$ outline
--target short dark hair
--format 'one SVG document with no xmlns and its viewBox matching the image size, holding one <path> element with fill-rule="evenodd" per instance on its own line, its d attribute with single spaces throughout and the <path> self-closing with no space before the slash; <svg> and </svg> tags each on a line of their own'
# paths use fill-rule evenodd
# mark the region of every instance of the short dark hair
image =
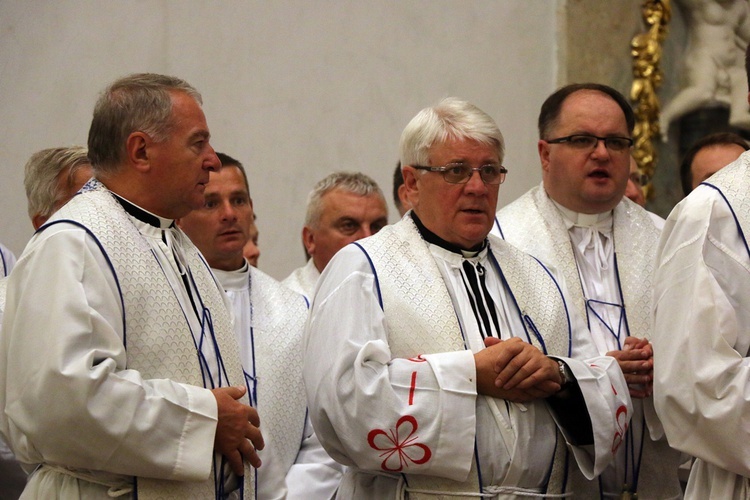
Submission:
<svg viewBox="0 0 750 500">
<path fill-rule="evenodd" d="M 401 163 L 402 162 L 398 161 L 394 172 L 393 179 L 393 193 L 392 193 L 395 206 L 400 212 L 401 208 L 401 201 L 399 195 L 399 190 L 400 186 L 404 184 L 404 180 L 401 168 Z"/>
<path fill-rule="evenodd" d="M 136 131 L 145 132 L 158 142 L 166 140 L 172 128 L 172 92 L 182 92 L 193 98 L 198 104 L 202 104 L 202 99 L 199 93 L 185 81 L 171 76 L 147 73 L 129 75 L 114 82 L 100 95 L 95 107 L 88 137 L 88 156 L 95 173 L 112 173 L 118 170 L 126 155 L 126 142 L 129 135 Z"/>
<path fill-rule="evenodd" d="M 635 118 L 634 113 L 630 105 L 624 96 L 619 92 L 613 88 L 606 85 L 595 83 L 579 83 L 577 84 L 572 84 L 562 87 L 549 96 L 542 105 L 538 120 L 539 135 L 540 139 L 549 139 L 548 135 L 553 127 L 557 124 L 563 103 L 568 97 L 577 92 L 582 91 L 594 91 L 602 93 L 610 97 L 616 102 L 623 112 L 627 123 L 628 131 L 632 134 L 635 124 Z"/>
<path fill-rule="evenodd" d="M 246 172 L 244 167 L 241 162 L 224 153 L 216 152 L 216 154 L 220 161 L 222 165 L 222 167 L 233 166 L 237 167 L 241 173 L 243 177 L 244 182 L 248 192 L 248 196 L 250 195 L 249 184 Z"/>
<path fill-rule="evenodd" d="M 731 132 L 718 132 L 703 137 L 694 143 L 689 149 L 685 155 L 680 165 L 680 179 L 684 195 L 686 196 L 693 190 L 692 185 L 693 180 L 691 167 L 697 153 L 701 150 L 708 147 L 726 145 L 737 145 L 741 147 L 746 151 L 750 148 L 746 140 L 738 134 Z"/>
</svg>

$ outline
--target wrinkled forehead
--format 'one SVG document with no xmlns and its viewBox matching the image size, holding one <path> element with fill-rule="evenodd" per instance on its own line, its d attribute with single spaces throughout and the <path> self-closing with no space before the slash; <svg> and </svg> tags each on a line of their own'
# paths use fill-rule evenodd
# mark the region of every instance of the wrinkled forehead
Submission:
<svg viewBox="0 0 750 500">
<path fill-rule="evenodd" d="M 373 192 L 366 194 L 362 194 L 348 190 L 342 187 L 336 187 L 326 192 L 321 198 L 323 210 L 323 212 L 352 213 L 361 213 L 364 208 L 369 207 L 373 207 L 382 208 L 382 212 L 386 213 L 386 204 L 384 199 L 378 192 Z"/>
<path fill-rule="evenodd" d="M 476 161 L 485 162 L 495 162 L 502 161 L 500 154 L 500 146 L 495 140 L 489 139 L 487 141 L 461 137 L 450 137 L 444 141 L 433 143 L 428 150 L 428 158 L 431 165 L 436 166 L 452 162 Z"/>
</svg>

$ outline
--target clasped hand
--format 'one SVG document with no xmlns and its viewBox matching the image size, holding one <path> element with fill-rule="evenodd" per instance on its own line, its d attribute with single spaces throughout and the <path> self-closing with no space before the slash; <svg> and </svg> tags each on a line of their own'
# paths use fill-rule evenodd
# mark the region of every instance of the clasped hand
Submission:
<svg viewBox="0 0 750 500">
<path fill-rule="evenodd" d="M 536 347 L 518 338 L 503 340 L 488 337 L 485 341 L 486 348 L 475 354 L 477 377 L 477 391 L 481 394 L 516 402 L 526 402 L 548 397 L 560 391 L 562 380 L 558 363 L 545 355 Z"/>
<path fill-rule="evenodd" d="M 248 461 L 253 467 L 260 467 L 261 461 L 256 451 L 264 449 L 264 442 L 259 428 L 260 420 L 256 409 L 237 401 L 246 393 L 246 387 L 224 387 L 211 390 L 217 400 L 218 414 L 218 420 L 215 438 L 214 449 L 219 452 L 226 458 L 234 473 L 240 476 L 244 476 L 244 460 Z"/>
<path fill-rule="evenodd" d="M 611 351 L 606 354 L 616 359 L 624 375 L 631 397 L 641 399 L 650 396 L 653 392 L 653 350 L 651 345 L 648 340 L 635 337 L 626 337 L 622 350 Z"/>
</svg>

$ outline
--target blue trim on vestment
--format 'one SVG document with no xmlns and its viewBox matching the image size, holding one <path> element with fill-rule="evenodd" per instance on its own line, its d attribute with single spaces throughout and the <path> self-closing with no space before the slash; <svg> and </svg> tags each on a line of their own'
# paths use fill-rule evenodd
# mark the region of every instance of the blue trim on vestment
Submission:
<svg viewBox="0 0 750 500">
<path fill-rule="evenodd" d="M 9 274 L 8 270 L 8 266 L 7 266 L 5 254 L 3 252 L 1 248 L 0 249 L 0 261 L 2 261 L 3 272 L 3 276 L 7 276 Z"/>
<path fill-rule="evenodd" d="M 353 242 L 353 244 L 362 250 L 367 259 L 369 263 L 374 276 L 376 289 L 378 296 L 378 300 L 381 310 L 383 310 L 383 305 L 382 294 L 380 288 L 379 279 L 373 262 L 367 251 L 366 251 L 362 245 L 357 242 Z"/>
<path fill-rule="evenodd" d="M 707 182 L 700 183 L 714 189 L 719 193 L 726 203 L 735 221 L 737 228 L 739 234 L 748 253 L 748 257 L 750 258 L 750 245 L 749 247 L 741 226 L 739 220 L 734 211 L 731 204 L 719 187 L 716 186 Z"/>
<path fill-rule="evenodd" d="M 549 276 L 552 281 L 555 285 L 557 289 L 565 311 L 568 328 L 568 353 L 567 357 L 572 357 L 572 325 L 566 299 L 560 286 L 558 282 L 553 275 L 547 266 L 540 260 L 532 256 L 533 259 L 536 260 Z"/>
<path fill-rule="evenodd" d="M 40 233 L 47 228 L 60 223 L 69 223 L 82 229 L 93 239 L 101 251 L 113 275 L 118 291 L 122 312 L 123 344 L 127 350 L 126 316 L 126 312 L 124 302 L 124 298 L 118 277 L 114 267 L 103 245 L 92 231 L 87 227 L 81 223 L 70 219 L 59 219 L 45 224 L 35 231 L 35 235 Z"/>
<path fill-rule="evenodd" d="M 513 304 L 518 312 L 526 337 L 526 343 L 532 344 L 526 321 L 524 319 L 523 313 L 520 308 L 513 292 L 510 287 L 498 262 L 490 246 L 488 249 L 488 257 L 499 276 L 501 282 L 512 300 Z"/>
<path fill-rule="evenodd" d="M 496 228 L 497 227 L 500 236 L 504 241 L 505 239 L 505 237 L 501 227 L 498 219 L 496 215 L 494 219 L 495 223 Z"/>
</svg>

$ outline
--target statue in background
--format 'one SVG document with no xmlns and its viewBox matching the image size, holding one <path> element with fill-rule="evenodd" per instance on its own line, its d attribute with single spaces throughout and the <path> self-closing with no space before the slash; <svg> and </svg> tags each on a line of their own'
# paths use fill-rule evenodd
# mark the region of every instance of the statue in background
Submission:
<svg viewBox="0 0 750 500">
<path fill-rule="evenodd" d="M 748 109 L 746 79 L 744 64 L 745 49 L 750 41 L 750 3 L 746 0 L 676 0 L 685 18 L 687 30 L 687 45 L 684 53 L 685 69 L 685 85 L 665 107 L 659 118 L 663 141 L 667 141 L 669 125 L 684 115 L 703 107 L 718 103 L 730 106 L 729 122 L 731 126 L 750 130 L 750 113 Z"/>
<path fill-rule="evenodd" d="M 667 26 L 671 17 L 671 8 L 669 0 L 646 0 L 642 6 L 643 19 L 648 28 L 646 32 L 636 35 L 631 42 L 631 55 L 633 59 L 633 80 L 629 98 L 635 103 L 634 110 L 636 121 L 633 132 L 634 146 L 632 157 L 636 160 L 639 177 L 649 179 L 642 186 L 644 196 L 648 199 L 652 191 L 651 181 L 656 167 L 656 151 L 653 143 L 660 134 L 658 121 L 660 109 L 660 104 L 656 91 L 661 85 L 663 78 L 660 66 L 662 55 L 662 45 L 667 34 Z"/>
</svg>

